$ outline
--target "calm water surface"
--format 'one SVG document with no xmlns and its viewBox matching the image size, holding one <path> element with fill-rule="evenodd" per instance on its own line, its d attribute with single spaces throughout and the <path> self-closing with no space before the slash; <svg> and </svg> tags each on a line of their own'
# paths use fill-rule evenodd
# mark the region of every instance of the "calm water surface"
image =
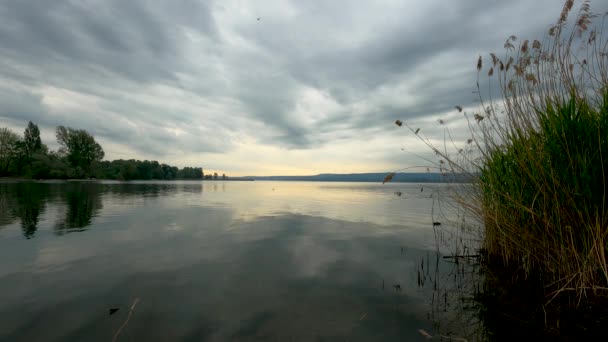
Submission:
<svg viewBox="0 0 608 342">
<path fill-rule="evenodd" d="M 347 183 L 280 182 L 207 182 L 0 183 L 0 341 L 111 341 L 126 321 L 116 341 L 426 341 L 418 329 L 433 333 L 441 329 L 457 332 L 461 325 L 446 293 L 439 301 L 435 281 L 451 278 L 452 265 L 440 257 L 449 251 L 436 247 L 438 232 L 431 224 L 444 213 L 431 196 L 442 185 Z M 110 316 L 109 308 L 120 309 Z M 438 319 L 437 311 L 445 312 Z"/>
</svg>

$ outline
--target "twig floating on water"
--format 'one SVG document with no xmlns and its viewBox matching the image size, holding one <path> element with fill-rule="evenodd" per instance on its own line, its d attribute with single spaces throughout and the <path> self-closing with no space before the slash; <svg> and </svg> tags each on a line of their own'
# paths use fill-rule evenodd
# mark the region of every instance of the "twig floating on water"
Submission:
<svg viewBox="0 0 608 342">
<path fill-rule="evenodd" d="M 436 337 L 438 337 L 442 339 L 447 339 L 451 341 L 461 341 L 465 342 L 469 341 L 467 339 L 449 336 L 443 335 L 436 335 Z M 423 329 L 419 329 L 418 331 L 420 334 L 428 339 L 432 339 L 435 337 L 426 331 Z"/>
<path fill-rule="evenodd" d="M 134 309 L 139 301 L 139 298 L 136 298 L 130 308 L 130 310 L 127 318 L 125 321 L 118 330 L 114 336 L 112 342 L 115 342 L 122 331 L 125 328 L 129 321 L 132 315 Z"/>
<path fill-rule="evenodd" d="M 429 334 L 429 333 L 422 329 L 420 329 L 418 330 L 420 334 L 428 339 L 432 339 L 433 337 L 433 336 Z"/>
</svg>

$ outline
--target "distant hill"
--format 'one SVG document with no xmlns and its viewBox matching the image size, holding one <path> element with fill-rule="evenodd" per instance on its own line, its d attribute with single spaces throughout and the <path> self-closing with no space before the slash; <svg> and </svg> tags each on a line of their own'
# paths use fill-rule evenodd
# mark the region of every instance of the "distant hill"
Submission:
<svg viewBox="0 0 608 342">
<path fill-rule="evenodd" d="M 331 182 L 382 182 L 388 173 L 355 173 L 351 174 L 322 174 L 307 176 L 258 176 L 236 177 L 234 178 L 242 179 L 276 181 L 308 181 Z M 445 175 L 440 173 L 396 173 L 391 182 L 403 182 L 426 183 L 457 182 L 466 182 L 470 181 L 470 176 L 462 174 L 449 174 Z"/>
</svg>

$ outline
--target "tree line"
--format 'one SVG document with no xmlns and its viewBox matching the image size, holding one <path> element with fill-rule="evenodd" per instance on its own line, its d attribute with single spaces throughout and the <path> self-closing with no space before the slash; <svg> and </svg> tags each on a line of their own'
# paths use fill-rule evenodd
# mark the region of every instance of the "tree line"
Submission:
<svg viewBox="0 0 608 342">
<path fill-rule="evenodd" d="M 179 168 L 155 161 L 123 160 L 103 161 L 105 154 L 102 147 L 95 140 L 93 136 L 84 130 L 61 126 L 56 127 L 56 138 L 60 148 L 56 151 L 50 151 L 40 138 L 40 131 L 37 125 L 30 121 L 21 136 L 7 128 L 0 128 L 0 177 L 20 177 L 38 179 L 80 179 L 91 178 L 121 180 L 143 180 L 204 179 L 203 169 L 199 167 L 189 167 Z"/>
</svg>

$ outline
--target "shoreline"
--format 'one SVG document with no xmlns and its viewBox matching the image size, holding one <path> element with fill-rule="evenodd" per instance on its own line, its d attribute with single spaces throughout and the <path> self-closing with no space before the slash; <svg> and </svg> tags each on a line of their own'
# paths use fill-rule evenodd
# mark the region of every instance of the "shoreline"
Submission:
<svg viewBox="0 0 608 342">
<path fill-rule="evenodd" d="M 22 178 L 4 177 L 0 177 L 0 182 L 8 183 L 13 182 L 37 182 L 41 183 L 48 182 L 58 183 L 77 182 L 100 182 L 105 181 L 124 182 L 126 183 L 136 181 L 164 182 L 179 181 L 195 181 L 204 182 L 211 181 L 215 182 L 222 181 L 256 181 L 253 179 L 216 179 L 218 180 L 210 179 L 197 179 L 179 178 L 167 180 L 157 179 L 136 179 L 128 180 L 106 179 L 40 179 Z"/>
</svg>

